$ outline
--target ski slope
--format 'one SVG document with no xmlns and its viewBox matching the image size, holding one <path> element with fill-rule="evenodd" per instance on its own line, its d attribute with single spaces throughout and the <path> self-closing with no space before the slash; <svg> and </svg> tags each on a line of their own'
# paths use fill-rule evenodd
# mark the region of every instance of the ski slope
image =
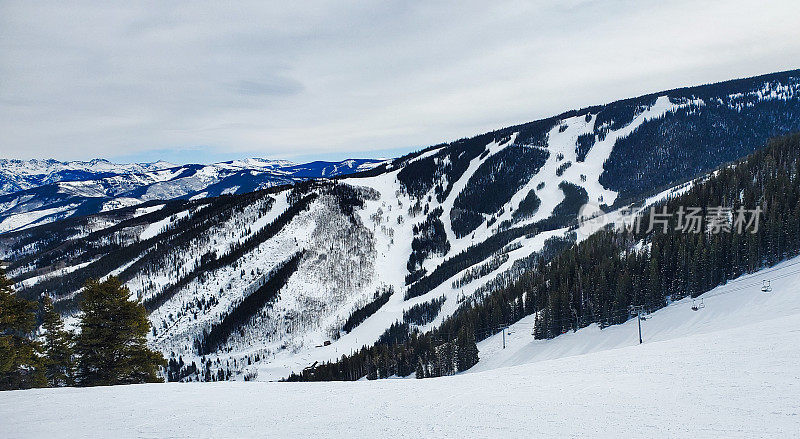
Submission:
<svg viewBox="0 0 800 439">
<path fill-rule="evenodd" d="M 641 323 L 644 343 L 657 343 L 719 331 L 724 331 L 747 326 L 757 333 L 777 319 L 800 320 L 800 256 L 756 273 L 742 276 L 700 296 L 694 302 L 690 297 L 677 301 L 647 316 Z M 534 316 L 529 316 L 510 326 L 506 332 L 506 348 L 503 350 L 503 334 L 499 333 L 478 344 L 482 360 L 468 372 L 476 372 L 540 361 L 628 347 L 638 343 L 637 319 L 632 318 L 624 324 L 611 326 L 601 330 L 596 324 L 560 336 L 551 340 L 532 340 Z M 773 291 L 769 293 L 761 292 L 762 280 L 770 280 Z M 794 329 L 794 343 L 800 342 L 800 330 Z M 693 303 L 704 307 L 696 311 L 691 310 Z"/>
<path fill-rule="evenodd" d="M 682 300 L 650 315 L 643 323 L 644 344 L 639 345 L 635 320 L 602 330 L 592 326 L 548 341 L 532 341 L 525 319 L 510 328 L 505 351 L 499 335 L 479 343 L 481 361 L 471 371 L 455 376 L 430 379 L 311 383 L 242 382 L 159 384 L 78 389 L 66 388 L 0 393 L 0 420 L 4 437 L 334 437 L 408 435 L 419 437 L 581 437 L 741 437 L 794 436 L 800 427 L 800 257 L 755 274 L 744 276 L 703 295 L 705 309 L 691 311 L 691 300 Z M 771 280 L 773 292 L 760 292 L 762 278 Z"/>
</svg>

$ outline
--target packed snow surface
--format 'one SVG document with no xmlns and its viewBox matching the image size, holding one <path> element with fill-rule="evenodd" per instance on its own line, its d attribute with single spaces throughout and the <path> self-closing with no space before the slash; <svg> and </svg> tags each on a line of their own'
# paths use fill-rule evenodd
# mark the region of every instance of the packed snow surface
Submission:
<svg viewBox="0 0 800 439">
<path fill-rule="evenodd" d="M 444 378 L 316 383 L 239 382 L 160 384 L 75 389 L 67 388 L 0 393 L 0 422 L 5 437 L 334 437 L 408 435 L 419 437 L 688 437 L 789 437 L 800 431 L 800 257 L 777 266 L 733 281 L 702 296 L 705 307 L 692 312 L 690 299 L 680 300 L 652 314 L 642 323 L 644 343 L 639 346 L 636 320 L 602 330 L 592 326 L 548 341 L 532 341 L 528 322 L 524 320 L 509 329 L 504 350 L 500 334 L 479 344 L 481 362 L 467 373 Z M 765 294 L 760 289 L 762 279 L 770 279 L 773 291 Z"/>
</svg>

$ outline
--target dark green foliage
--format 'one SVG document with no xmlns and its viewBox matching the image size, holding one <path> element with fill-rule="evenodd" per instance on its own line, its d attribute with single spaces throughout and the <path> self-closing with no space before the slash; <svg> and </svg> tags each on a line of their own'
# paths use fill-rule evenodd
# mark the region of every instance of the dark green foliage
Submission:
<svg viewBox="0 0 800 439">
<path fill-rule="evenodd" d="M 392 324 L 379 338 L 377 342 L 378 344 L 391 345 L 401 344 L 409 339 L 410 329 L 409 324 L 405 322 L 399 322 L 399 321 Z"/>
<path fill-rule="evenodd" d="M 42 327 L 44 334 L 43 350 L 45 355 L 44 361 L 46 378 L 49 386 L 54 387 L 74 385 L 75 362 L 74 345 L 73 335 L 64 329 L 64 325 L 60 315 L 54 310 L 52 299 L 45 295 L 40 301 L 41 305 Z"/>
<path fill-rule="evenodd" d="M 578 136 L 576 142 L 576 150 L 575 148 L 577 162 L 583 162 L 587 154 L 594 144 L 596 138 L 594 133 L 586 133 Z"/>
<path fill-rule="evenodd" d="M 625 99 L 603 107 L 599 112 L 595 121 L 594 132 L 600 140 L 603 140 L 609 130 L 617 130 L 631 123 L 636 116 L 651 107 L 656 101 L 657 97 L 654 93 L 636 98 Z"/>
<path fill-rule="evenodd" d="M 548 135 L 549 131 L 558 124 L 561 119 L 573 116 L 577 112 L 571 111 L 562 114 L 558 116 L 531 122 L 509 128 L 508 130 L 512 132 L 516 131 L 520 133 L 515 140 L 515 145 L 526 146 L 530 146 L 547 147 Z"/>
<path fill-rule="evenodd" d="M 420 326 L 430 323 L 435 319 L 446 299 L 445 296 L 441 296 L 430 301 L 414 305 L 409 309 L 403 311 L 403 322 L 407 324 L 412 324 Z"/>
<path fill-rule="evenodd" d="M 553 337 L 576 326 L 598 323 L 602 326 L 622 322 L 628 318 L 627 305 L 642 305 L 651 310 L 663 306 L 668 298 L 675 300 L 687 296 L 696 296 L 728 280 L 773 264 L 800 253 L 800 180 L 796 171 L 800 168 L 800 134 L 770 141 L 767 148 L 756 153 L 732 167 L 726 167 L 706 181 L 697 182 L 686 194 L 666 202 L 667 212 L 677 212 L 680 206 L 699 206 L 706 212 L 709 207 L 728 206 L 735 211 L 741 207 L 752 209 L 759 205 L 764 211 L 757 233 L 705 233 L 706 224 L 702 224 L 701 233 L 688 233 L 675 229 L 677 217 L 673 215 L 667 233 L 644 233 L 648 228 L 648 216 L 642 217 L 642 232 L 635 236 L 624 233 L 603 232 L 595 235 L 561 255 L 522 282 L 528 282 L 526 290 L 536 292 L 536 307 L 543 311 L 537 322 L 537 338 Z M 648 241 L 651 247 L 649 252 L 632 252 L 630 246 L 641 239 Z"/>
<path fill-rule="evenodd" d="M 560 164 L 556 170 L 556 176 L 561 177 L 563 174 L 568 168 L 572 166 L 572 162 L 570 161 L 563 162 L 565 163 Z"/>
<path fill-rule="evenodd" d="M 150 329 L 146 310 L 139 302 L 131 301 L 130 292 L 118 278 L 110 277 L 104 281 L 89 280 L 85 285 L 80 306 L 82 313 L 80 323 L 81 331 L 76 340 L 76 352 L 79 358 L 77 365 L 77 384 L 84 386 L 127 384 L 162 381 L 158 376 L 159 367 L 167 365 L 161 354 L 148 348 L 146 344 L 146 337 Z"/>
<path fill-rule="evenodd" d="M 369 380 L 389 377 L 395 375 L 404 377 L 413 374 L 420 378 L 448 375 L 464 370 L 472 362 L 477 361 L 477 347 L 473 350 L 470 345 L 470 338 L 468 333 L 462 336 L 460 343 L 464 348 L 459 359 L 459 342 L 456 337 L 438 333 L 421 335 L 417 332 L 410 332 L 407 324 L 396 322 L 381 337 L 377 344 L 369 348 L 365 347 L 349 356 L 343 356 L 339 362 L 318 365 L 314 370 L 305 370 L 300 375 L 292 374 L 287 381 L 298 381 L 356 380 L 365 377 Z"/>
<path fill-rule="evenodd" d="M 36 303 L 17 297 L 12 288 L 12 284 L 7 278 L 4 270 L 0 267 L 0 390 L 26 389 L 46 386 L 47 382 L 45 377 L 40 343 L 34 340 L 33 335 L 36 325 L 35 311 L 37 307 Z"/>
<path fill-rule="evenodd" d="M 405 300 L 423 295 L 458 273 L 478 263 L 482 262 L 513 240 L 522 236 L 540 232 L 536 224 L 521 226 L 502 231 L 477 244 L 471 246 L 443 262 L 431 273 L 423 277 L 408 288 L 405 294 Z"/>
<path fill-rule="evenodd" d="M 554 209 L 550 217 L 543 222 L 552 223 L 554 228 L 565 225 L 572 221 L 576 218 L 581 207 L 588 202 L 588 195 L 585 189 L 570 182 L 563 181 L 558 185 L 565 197 Z"/>
<path fill-rule="evenodd" d="M 565 226 L 569 223 L 575 221 L 575 216 L 579 208 L 584 204 L 587 197 L 584 189 L 566 182 L 562 188 L 567 198 L 554 209 L 554 215 L 548 218 L 532 224 L 500 230 L 482 242 L 473 245 L 444 261 L 431 273 L 422 277 L 417 281 L 409 286 L 404 296 L 405 300 L 425 294 L 458 273 L 474 265 L 484 261 L 500 250 L 512 241 L 523 236 L 532 236 L 545 231 L 554 230 Z"/>
<path fill-rule="evenodd" d="M 458 372 L 462 372 L 467 370 L 476 364 L 479 360 L 478 350 L 474 333 L 471 327 L 465 326 L 459 330 L 456 342 L 456 363 Z"/>
<path fill-rule="evenodd" d="M 353 329 L 375 313 L 384 305 L 387 303 L 394 291 L 395 290 L 391 287 L 376 291 L 372 301 L 357 309 L 353 312 L 344 324 L 342 328 L 343 332 L 348 333 Z"/>
<path fill-rule="evenodd" d="M 413 271 L 409 272 L 409 274 L 405 275 L 405 285 L 409 285 L 423 278 L 427 274 L 427 270 L 424 268 L 418 268 Z"/>
<path fill-rule="evenodd" d="M 304 252 L 300 251 L 284 262 L 268 276 L 268 280 L 259 288 L 247 297 L 227 314 L 219 323 L 212 325 L 211 330 L 204 334 L 203 339 L 198 341 L 198 350 L 202 356 L 216 351 L 220 345 L 224 344 L 232 333 L 249 321 L 257 313 L 278 296 L 280 291 L 295 271 L 302 259 Z"/>
<path fill-rule="evenodd" d="M 535 191 L 531 189 L 513 213 L 512 218 L 516 221 L 524 220 L 524 219 L 532 217 L 538 210 L 541 204 L 540 198 L 536 195 Z"/>
<path fill-rule="evenodd" d="M 352 220 L 356 208 L 364 208 L 365 199 L 377 199 L 378 195 L 376 192 L 362 188 L 356 188 L 350 185 L 334 182 L 334 184 L 323 186 L 322 191 L 334 197 L 337 202 L 342 213 L 343 213 Z"/>
<path fill-rule="evenodd" d="M 398 178 L 403 186 L 410 195 L 420 198 L 426 194 L 433 186 L 434 182 L 441 174 L 440 166 L 437 163 L 437 159 L 441 154 L 441 152 L 432 156 L 421 159 L 417 159 L 412 162 L 407 164 L 398 174 Z"/>
<path fill-rule="evenodd" d="M 479 227 L 483 223 L 485 219 L 484 215 L 474 210 L 458 208 L 454 206 L 451 211 L 451 225 L 457 237 L 461 237 L 465 236 Z M 463 232 L 464 236 L 460 236 Z M 457 229 L 460 232 L 456 232 Z"/>
<path fill-rule="evenodd" d="M 446 185 L 436 185 L 435 190 L 437 198 L 440 202 L 446 198 L 455 182 L 460 178 L 469 166 L 470 161 L 482 154 L 485 150 L 487 145 L 494 140 L 506 136 L 498 131 L 481 135 L 468 139 L 462 139 L 442 146 L 441 150 L 431 156 L 408 163 L 398 174 L 398 178 L 401 184 L 408 193 L 414 197 L 421 198 L 433 188 L 443 177 Z"/>
<path fill-rule="evenodd" d="M 430 212 L 429 212 L 425 220 L 413 227 L 414 237 L 411 244 L 412 250 L 407 265 L 407 269 L 412 273 L 420 269 L 425 259 L 432 255 L 444 255 L 449 251 L 450 245 L 447 239 L 443 224 L 440 217 L 443 212 L 442 207 L 438 207 Z"/>
<path fill-rule="evenodd" d="M 501 253 L 491 257 L 489 260 L 479 265 L 476 265 L 465 271 L 462 276 L 452 282 L 452 288 L 457 289 L 462 287 L 473 281 L 489 274 L 497 269 L 509 259 L 508 253 Z"/>
<path fill-rule="evenodd" d="M 179 356 L 177 360 L 173 357 L 170 358 L 167 364 L 167 381 L 172 382 L 178 382 L 189 376 L 199 373 L 199 369 L 193 360 L 191 364 L 185 364 L 181 356 Z"/>
<path fill-rule="evenodd" d="M 722 164 L 751 153 L 771 137 L 800 130 L 800 100 L 796 99 L 760 102 L 752 107 L 745 106 L 730 108 L 729 104 L 734 106 L 738 103 L 725 97 L 722 103 L 714 99 L 706 99 L 703 105 L 690 105 L 660 118 L 646 121 L 631 135 L 617 140 L 600 179 L 600 183 L 609 188 L 620 192 L 620 201 L 627 200 L 634 196 L 652 192 L 675 182 L 691 178 L 709 171 Z M 686 97 L 708 98 L 710 93 L 697 89 Z"/>
</svg>

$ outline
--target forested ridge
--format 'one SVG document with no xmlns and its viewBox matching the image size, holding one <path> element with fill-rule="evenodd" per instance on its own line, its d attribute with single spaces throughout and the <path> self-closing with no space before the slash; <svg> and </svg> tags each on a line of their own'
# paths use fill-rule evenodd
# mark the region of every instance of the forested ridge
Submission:
<svg viewBox="0 0 800 439">
<path fill-rule="evenodd" d="M 631 319 L 630 306 L 641 306 L 647 311 L 652 311 L 682 297 L 696 296 L 740 275 L 758 270 L 800 253 L 800 133 L 770 140 L 764 148 L 706 178 L 700 179 L 684 194 L 653 207 L 677 212 L 681 207 L 699 207 L 703 213 L 697 233 L 682 231 L 676 215 L 670 216 L 668 226 L 659 225 L 650 230 L 647 212 L 640 217 L 640 230 L 606 228 L 550 259 L 539 259 L 534 267 L 506 286 L 464 303 L 435 330 L 422 334 L 412 330 L 408 324 L 394 324 L 377 344 L 340 359 L 291 376 L 289 380 L 347 380 L 415 374 L 420 378 L 455 373 L 478 357 L 471 356 L 475 340 L 480 341 L 525 316 L 536 313 L 535 338 L 548 338 L 595 323 L 603 327 Z M 729 231 L 711 230 L 708 214 L 719 207 L 763 211 L 757 230 L 752 227 L 739 234 L 732 219 L 728 220 Z M 465 354 L 470 361 L 459 361 Z"/>
</svg>

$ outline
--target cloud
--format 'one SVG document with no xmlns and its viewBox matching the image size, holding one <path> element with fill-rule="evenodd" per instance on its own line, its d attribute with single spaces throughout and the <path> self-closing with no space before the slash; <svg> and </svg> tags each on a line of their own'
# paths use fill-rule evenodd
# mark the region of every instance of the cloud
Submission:
<svg viewBox="0 0 800 439">
<path fill-rule="evenodd" d="M 297 81 L 290 78 L 285 78 L 275 77 L 267 81 L 240 80 L 233 84 L 232 87 L 236 93 L 248 96 L 274 96 L 291 95 L 299 93 L 303 90 L 302 84 Z"/>
<path fill-rule="evenodd" d="M 261 156 L 275 158 L 358 156 L 381 150 L 412 149 L 550 115 L 570 109 L 679 86 L 710 82 L 800 67 L 800 32 L 793 19 L 800 11 L 796 1 L 775 1 L 768 7 L 748 1 L 566 1 L 560 2 L 464 1 L 457 8 L 436 2 L 309 2 L 299 6 L 285 2 L 108 2 L 0 1 L 0 157 L 73 159 L 131 157 L 155 160 L 166 150 L 188 151 L 202 144 L 207 157 Z"/>
</svg>

